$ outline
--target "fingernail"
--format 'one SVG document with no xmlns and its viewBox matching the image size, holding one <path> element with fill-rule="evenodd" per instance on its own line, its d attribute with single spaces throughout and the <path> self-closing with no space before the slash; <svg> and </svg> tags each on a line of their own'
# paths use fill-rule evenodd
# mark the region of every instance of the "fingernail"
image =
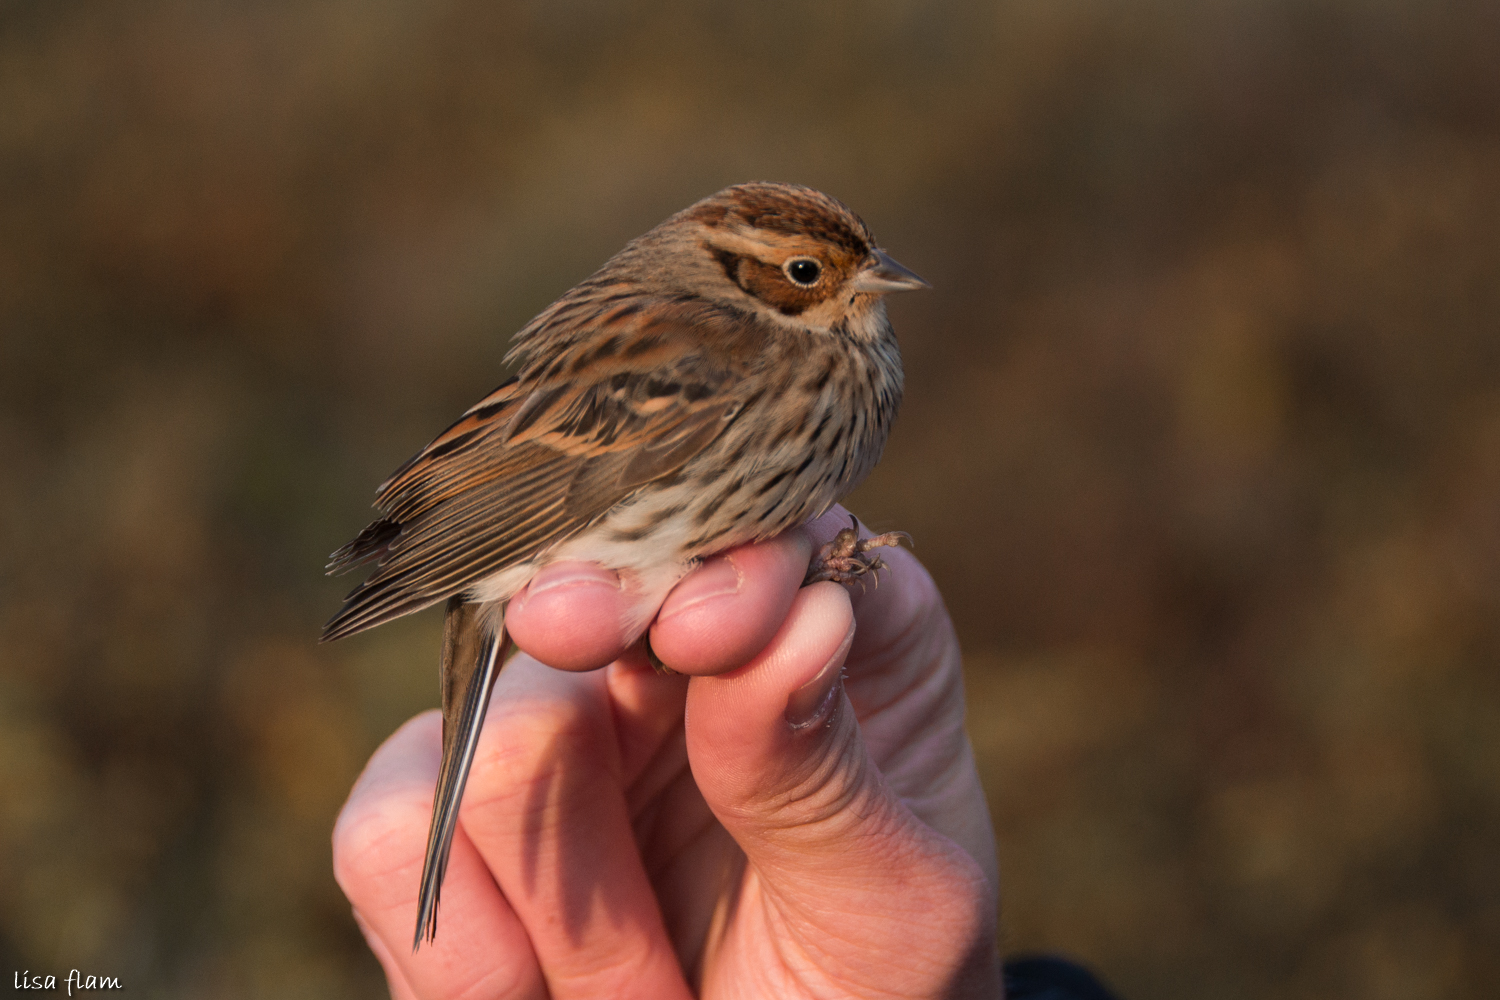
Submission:
<svg viewBox="0 0 1500 1000">
<path fill-rule="evenodd" d="M 834 654 L 816 676 L 789 695 L 784 717 L 793 730 L 805 729 L 823 721 L 831 710 L 839 693 L 843 665 L 854 636 L 854 625 L 851 621 L 849 630 Z"/>
<path fill-rule="evenodd" d="M 619 575 L 595 563 L 581 562 L 557 563 L 544 569 L 530 582 L 526 592 L 528 598 L 547 591 L 576 586 L 606 586 L 614 590 L 620 589 Z"/>
<path fill-rule="evenodd" d="M 743 577 L 739 569 L 729 557 L 720 556 L 710 560 L 686 578 L 672 590 L 657 616 L 658 620 L 663 620 L 710 599 L 739 593 L 743 582 Z"/>
</svg>

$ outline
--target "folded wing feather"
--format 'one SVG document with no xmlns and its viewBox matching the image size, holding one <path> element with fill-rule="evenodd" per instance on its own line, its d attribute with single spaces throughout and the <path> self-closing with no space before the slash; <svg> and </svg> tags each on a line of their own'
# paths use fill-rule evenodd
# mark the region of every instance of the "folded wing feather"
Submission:
<svg viewBox="0 0 1500 1000">
<path fill-rule="evenodd" d="M 629 359 L 622 348 L 601 356 L 601 346 L 630 344 L 629 331 L 602 328 L 574 351 L 593 353 L 583 370 L 509 381 L 490 394 L 398 470 L 378 491 L 376 503 L 385 513 L 332 557 L 331 573 L 376 560 L 376 570 L 352 592 L 324 630 L 324 640 L 340 638 L 458 594 L 481 579 L 526 560 L 587 526 L 643 485 L 672 474 L 715 440 L 738 413 L 743 371 L 728 353 L 717 355 L 689 328 L 664 328 L 658 319 L 653 325 L 650 351 Z"/>
</svg>

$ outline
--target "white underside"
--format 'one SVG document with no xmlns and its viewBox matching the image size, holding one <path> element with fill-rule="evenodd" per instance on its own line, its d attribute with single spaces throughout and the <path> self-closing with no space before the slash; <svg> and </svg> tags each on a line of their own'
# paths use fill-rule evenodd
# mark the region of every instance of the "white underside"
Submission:
<svg viewBox="0 0 1500 1000">
<path fill-rule="evenodd" d="M 683 555 L 687 541 L 702 528 L 692 522 L 691 508 L 654 526 L 648 540 L 619 540 L 618 534 L 650 519 L 653 508 L 674 502 L 676 490 L 643 495 L 641 501 L 617 507 L 600 522 L 529 560 L 477 581 L 467 592 L 473 600 L 490 605 L 490 614 L 497 614 L 501 605 L 526 586 L 544 566 L 562 561 L 592 561 L 619 572 L 624 592 L 631 597 L 631 609 L 625 625 L 630 642 L 644 632 L 670 591 L 699 561 Z M 486 623 L 498 628 L 499 620 Z"/>
</svg>

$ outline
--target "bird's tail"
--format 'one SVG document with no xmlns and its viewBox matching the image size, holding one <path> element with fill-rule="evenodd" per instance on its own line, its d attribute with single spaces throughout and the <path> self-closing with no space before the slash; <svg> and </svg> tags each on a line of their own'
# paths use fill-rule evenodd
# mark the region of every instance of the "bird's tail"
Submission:
<svg viewBox="0 0 1500 1000">
<path fill-rule="evenodd" d="M 500 626 L 490 634 L 481 621 L 480 604 L 453 597 L 447 604 L 441 667 L 443 726 L 443 751 L 421 883 L 413 948 L 416 952 L 425 937 L 429 943 L 435 940 L 439 899 L 465 786 L 494 684 L 510 642 L 504 626 L 504 608 L 500 608 Z"/>
</svg>

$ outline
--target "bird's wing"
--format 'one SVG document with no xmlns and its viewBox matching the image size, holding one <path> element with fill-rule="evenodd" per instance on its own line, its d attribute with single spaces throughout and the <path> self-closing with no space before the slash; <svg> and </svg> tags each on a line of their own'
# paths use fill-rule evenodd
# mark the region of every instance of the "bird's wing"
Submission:
<svg viewBox="0 0 1500 1000">
<path fill-rule="evenodd" d="M 590 336 L 575 337 L 567 349 L 495 390 L 403 466 L 378 491 L 376 504 L 386 513 L 331 557 L 330 573 L 373 560 L 377 566 L 324 628 L 324 640 L 339 638 L 442 600 L 578 531 L 645 484 L 669 476 L 720 435 L 747 402 L 741 352 L 723 349 L 724 343 L 744 343 L 745 337 L 706 336 L 701 323 L 734 324 L 734 320 L 697 313 L 639 310 L 615 319 L 604 313 Z"/>
</svg>

